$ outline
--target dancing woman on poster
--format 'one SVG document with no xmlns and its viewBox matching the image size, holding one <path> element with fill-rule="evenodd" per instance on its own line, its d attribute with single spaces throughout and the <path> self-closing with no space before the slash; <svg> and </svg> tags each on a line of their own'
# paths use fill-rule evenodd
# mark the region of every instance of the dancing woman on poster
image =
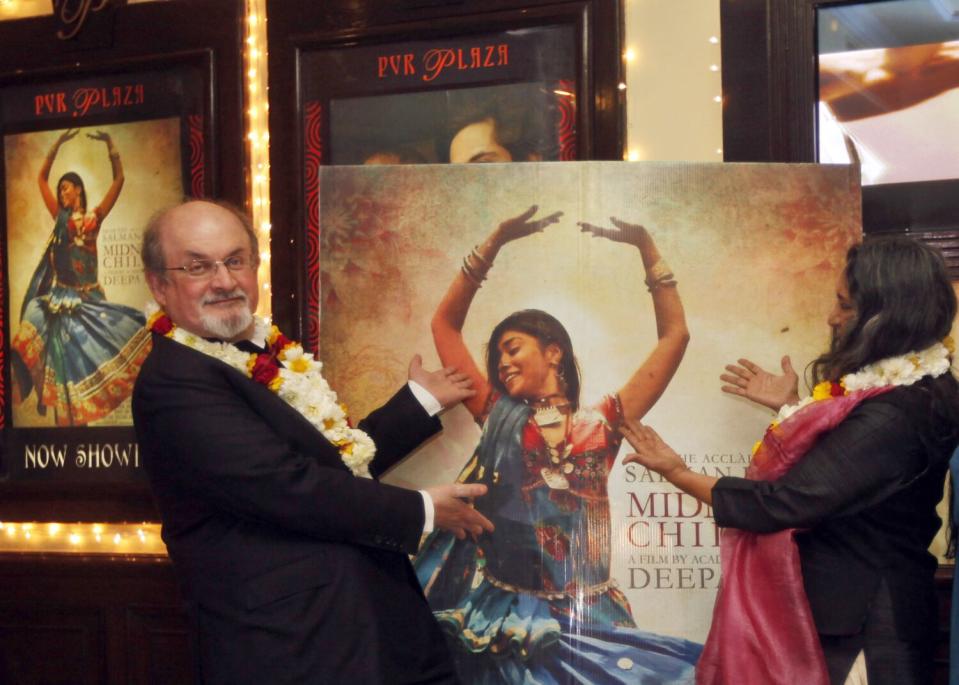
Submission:
<svg viewBox="0 0 959 685">
<path fill-rule="evenodd" d="M 625 419 L 638 419 L 647 413 L 664 391 L 682 359 L 689 338 L 682 305 L 673 277 L 645 228 L 614 220 L 615 230 L 581 223 L 582 231 L 639 249 L 655 311 L 658 342 L 644 362 L 619 391 L 589 408 L 579 407 L 580 377 L 568 332 L 553 316 L 538 310 L 518 310 L 497 325 L 490 336 L 484 376 L 466 346 L 461 332 L 470 306 L 501 247 L 557 223 L 561 212 L 534 221 L 535 207 L 503 223 L 467 256 L 434 315 L 431 328 L 441 361 L 470 375 L 477 393 L 465 403 L 484 431 L 459 480 L 486 484 L 490 491 L 475 507 L 495 523 L 496 532 L 477 540 L 458 540 L 442 532 L 429 537 L 416 561 L 417 574 L 437 618 L 451 640 L 459 674 L 466 683 L 564 684 L 569 683 L 680 683 L 690 681 L 700 645 L 637 630 L 626 598 L 610 576 L 611 528 L 606 482 L 622 441 L 618 429 Z"/>
<path fill-rule="evenodd" d="M 88 138 L 106 143 L 112 170 L 112 182 L 100 203 L 89 212 L 84 181 L 73 171 L 62 174 L 54 191 L 49 184 L 49 174 L 60 147 L 78 134 L 77 128 L 61 133 L 46 157 L 38 175 L 40 193 L 55 224 L 39 264 L 33 274 L 21 308 L 20 326 L 11 346 L 15 401 L 23 401 L 34 389 L 37 399 L 37 411 L 42 417 L 52 405 L 56 425 L 83 425 L 107 415 L 129 396 L 138 367 L 149 350 L 141 330 L 145 322 L 141 313 L 133 308 L 108 302 L 98 279 L 97 240 L 102 223 L 117 201 L 125 179 L 120 157 L 108 132 L 87 133 Z"/>
</svg>

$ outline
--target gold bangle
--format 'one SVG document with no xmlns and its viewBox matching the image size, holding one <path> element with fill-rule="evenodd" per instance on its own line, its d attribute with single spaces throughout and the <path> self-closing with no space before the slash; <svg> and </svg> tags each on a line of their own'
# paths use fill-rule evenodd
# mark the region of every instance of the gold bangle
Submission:
<svg viewBox="0 0 959 685">
<path fill-rule="evenodd" d="M 485 278 L 485 275 L 479 276 L 474 270 L 467 257 L 465 257 L 461 269 L 468 280 L 478 287 L 482 287 L 482 282 Z"/>
<path fill-rule="evenodd" d="M 464 266 L 460 269 L 467 280 L 478 288 L 482 287 L 482 282 L 476 279 L 467 268 Z"/>
<path fill-rule="evenodd" d="M 478 266 L 473 261 L 474 254 L 470 253 L 464 258 L 463 262 L 466 267 L 471 273 L 475 277 L 479 280 L 485 280 L 487 274 L 489 269 L 486 267 Z"/>
<path fill-rule="evenodd" d="M 677 281 L 674 279 L 668 279 L 666 280 L 657 281 L 647 285 L 647 290 L 652 293 L 658 290 L 663 287 L 674 287 L 677 285 Z"/>
<path fill-rule="evenodd" d="M 477 259 L 479 263 L 487 269 L 491 269 L 492 263 L 481 255 L 478 250 L 479 246 L 476 244 L 470 254 Z"/>
<path fill-rule="evenodd" d="M 672 280 L 674 275 L 667 264 L 663 259 L 660 259 L 649 267 L 646 272 L 645 283 L 651 290 L 656 284 Z"/>
</svg>

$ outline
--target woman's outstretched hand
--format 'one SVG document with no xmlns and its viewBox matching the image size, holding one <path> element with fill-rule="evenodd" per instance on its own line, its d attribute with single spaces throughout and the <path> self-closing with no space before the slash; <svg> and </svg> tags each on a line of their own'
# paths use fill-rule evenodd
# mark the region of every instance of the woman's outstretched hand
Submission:
<svg viewBox="0 0 959 685">
<path fill-rule="evenodd" d="M 110 136 L 107 132 L 98 130 L 94 133 L 86 133 L 87 137 L 91 138 L 91 139 L 105 142 L 109 145 L 112 141 Z"/>
<path fill-rule="evenodd" d="M 651 240 L 648 231 L 641 225 L 624 222 L 614 217 L 610 217 L 610 221 L 616 228 L 603 227 L 584 222 L 578 222 L 582 232 L 601 237 L 617 242 L 629 244 L 641 248 L 646 242 Z"/>
<path fill-rule="evenodd" d="M 501 245 L 542 231 L 550 225 L 557 223 L 562 216 L 564 212 L 558 211 L 536 220 L 531 220 L 533 216 L 538 210 L 538 205 L 534 205 L 518 216 L 503 221 L 499 226 L 496 232 Z"/>
<path fill-rule="evenodd" d="M 64 143 L 72 139 L 79 133 L 79 129 L 68 129 L 61 134 L 58 138 L 55 145 L 58 147 Z"/>
<path fill-rule="evenodd" d="M 620 433 L 624 436 L 636 452 L 624 457 L 624 463 L 637 463 L 671 480 L 670 474 L 688 469 L 685 462 L 670 446 L 666 444 L 652 428 L 644 425 L 637 420 L 626 420 L 620 428 Z"/>
<path fill-rule="evenodd" d="M 792 404 L 799 401 L 798 390 L 798 375 L 792 367 L 790 358 L 787 354 L 781 359 L 782 375 L 775 375 L 766 371 L 748 359 L 739 359 L 737 364 L 725 365 L 726 372 L 719 377 L 725 383 L 721 388 L 723 392 L 741 396 L 777 412 L 785 404 Z"/>
</svg>

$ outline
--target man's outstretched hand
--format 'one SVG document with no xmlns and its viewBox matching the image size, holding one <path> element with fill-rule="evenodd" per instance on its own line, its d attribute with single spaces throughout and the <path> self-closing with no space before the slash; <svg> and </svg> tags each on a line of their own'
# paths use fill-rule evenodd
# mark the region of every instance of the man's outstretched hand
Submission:
<svg viewBox="0 0 959 685">
<path fill-rule="evenodd" d="M 470 499 L 486 495 L 487 487 L 481 484 L 472 484 L 455 483 L 426 489 L 434 504 L 434 528 L 450 531 L 460 539 L 465 539 L 468 534 L 479 535 L 485 532 L 493 532 L 494 526 L 487 518 L 473 508 Z"/>
<path fill-rule="evenodd" d="M 446 367 L 433 371 L 427 371 L 422 365 L 422 357 L 416 353 L 409 364 L 408 378 L 421 386 L 432 394 L 443 408 L 446 409 L 462 401 L 475 395 L 472 381 L 468 375 L 459 372 L 453 367 Z"/>
</svg>

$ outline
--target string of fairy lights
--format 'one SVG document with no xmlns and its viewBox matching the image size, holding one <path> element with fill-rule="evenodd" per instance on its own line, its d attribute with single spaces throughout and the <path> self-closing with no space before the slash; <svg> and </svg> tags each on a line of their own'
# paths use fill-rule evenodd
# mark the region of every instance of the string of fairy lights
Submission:
<svg viewBox="0 0 959 685">
<path fill-rule="evenodd" d="M 257 231 L 261 249 L 260 253 L 259 282 L 263 290 L 259 302 L 258 312 L 267 317 L 270 313 L 271 290 L 270 267 L 270 175 L 269 152 L 269 110 L 267 76 L 266 0 L 246 0 L 246 24 L 245 53 L 247 100 L 247 136 L 250 164 L 249 193 L 253 224 Z"/>
<path fill-rule="evenodd" d="M 248 190 L 249 207 L 261 247 L 258 277 L 264 292 L 259 300 L 258 313 L 267 317 L 271 314 L 270 299 L 270 204 L 267 64 L 265 0 L 245 0 L 245 41 L 244 58 L 246 98 L 247 147 L 249 163 Z M 0 552 L 166 555 L 166 549 L 160 536 L 160 525 L 155 523 L 19 522 L 0 521 Z M 20 18 L 50 13 L 50 0 L 0 0 L 0 18 Z"/>
<path fill-rule="evenodd" d="M 54 552 L 165 555 L 166 549 L 160 537 L 160 525 L 154 523 L 126 524 L 39 522 L 0 522 L 0 551 L 49 553 Z"/>
</svg>

